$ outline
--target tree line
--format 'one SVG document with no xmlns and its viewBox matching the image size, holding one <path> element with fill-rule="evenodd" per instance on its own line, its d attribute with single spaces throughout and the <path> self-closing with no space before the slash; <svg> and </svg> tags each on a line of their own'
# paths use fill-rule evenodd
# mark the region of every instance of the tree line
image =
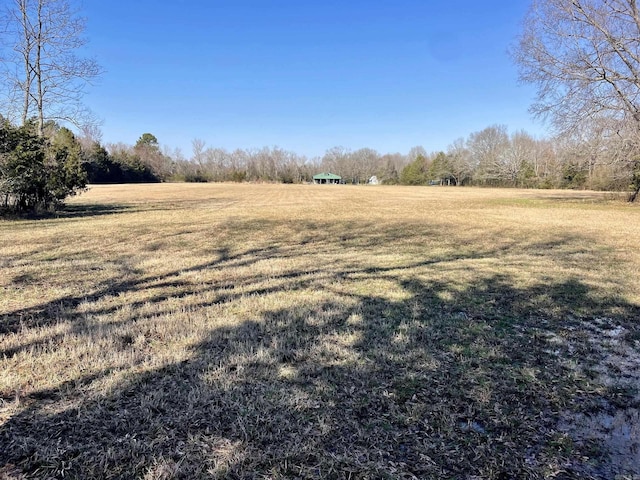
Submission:
<svg viewBox="0 0 640 480">
<path fill-rule="evenodd" d="M 639 172 L 640 158 L 630 155 L 621 139 L 588 131 L 572 136 L 567 135 L 550 138 L 537 138 L 524 131 L 509 133 L 505 125 L 492 125 L 455 141 L 444 151 L 430 152 L 418 145 L 405 153 L 380 153 L 370 147 L 353 150 L 342 147 L 332 147 L 323 156 L 310 158 L 278 147 L 230 150 L 206 146 L 202 140 L 193 140 L 190 158 L 178 150 L 163 149 L 154 135 L 145 132 L 133 146 L 120 143 L 103 146 L 94 141 L 83 141 L 83 165 L 87 172 L 89 183 L 112 183 L 154 181 L 221 182 L 263 182 L 300 183 L 311 182 L 314 175 L 320 172 L 330 172 L 341 176 L 345 184 L 367 184 L 374 175 L 379 183 L 407 185 L 494 186 L 529 188 L 567 188 L 605 190 L 625 190 L 632 186 Z"/>
<path fill-rule="evenodd" d="M 133 146 L 122 143 L 104 145 L 89 132 L 79 135 L 53 121 L 46 121 L 41 130 L 36 118 L 18 127 L 5 118 L 0 120 L 0 209 L 7 211 L 45 210 L 55 208 L 68 196 L 80 192 L 89 184 L 160 182 L 256 182 L 309 183 L 318 172 L 338 173 L 347 184 L 367 184 L 374 176 L 379 183 L 391 185 L 436 185 L 459 186 L 467 185 L 530 188 L 567 188 L 624 191 L 640 183 L 640 159 L 621 137 L 590 129 L 552 138 L 536 138 L 524 131 L 509 133 L 505 125 L 492 125 L 453 142 L 445 151 L 429 152 L 423 147 L 414 147 L 407 153 L 380 153 L 370 147 L 353 150 L 341 147 L 330 148 L 322 157 L 311 158 L 277 147 L 229 150 L 206 146 L 202 140 L 193 140 L 191 156 L 187 157 L 180 151 L 162 147 L 154 134 L 144 132 Z"/>
</svg>

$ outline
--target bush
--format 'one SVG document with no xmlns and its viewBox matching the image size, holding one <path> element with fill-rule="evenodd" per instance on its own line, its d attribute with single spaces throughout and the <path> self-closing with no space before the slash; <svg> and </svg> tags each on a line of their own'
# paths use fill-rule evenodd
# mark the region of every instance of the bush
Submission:
<svg viewBox="0 0 640 480">
<path fill-rule="evenodd" d="M 585 184 L 587 180 L 587 173 L 584 167 L 578 164 L 574 163 L 568 163 L 563 166 L 562 173 L 563 182 L 562 185 L 565 188 L 584 188 Z"/>
<path fill-rule="evenodd" d="M 84 189 L 86 185 L 86 175 L 81 165 L 80 146 L 71 132 L 67 129 L 58 129 L 50 139 L 36 136 L 32 124 L 17 128 L 4 120 L 0 128 L 0 207 L 2 211 L 20 213 L 52 210 L 61 205 L 64 199 Z"/>
<path fill-rule="evenodd" d="M 199 171 L 189 172 L 184 174 L 184 181 L 190 183 L 206 183 L 212 180 L 209 174 Z"/>
<path fill-rule="evenodd" d="M 230 175 L 229 179 L 233 182 L 241 183 L 244 182 L 247 178 L 247 173 L 244 171 L 237 170 L 233 170 Z"/>
</svg>

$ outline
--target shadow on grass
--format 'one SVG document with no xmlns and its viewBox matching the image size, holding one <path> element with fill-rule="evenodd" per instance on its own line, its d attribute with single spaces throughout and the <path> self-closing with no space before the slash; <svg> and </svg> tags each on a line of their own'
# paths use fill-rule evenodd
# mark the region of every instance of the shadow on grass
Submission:
<svg viewBox="0 0 640 480">
<path fill-rule="evenodd" d="M 416 267 L 439 268 L 458 260 L 491 258 L 503 254 L 505 249 L 492 249 L 391 267 L 366 265 L 287 271 L 272 290 L 256 286 L 261 279 L 247 274 L 242 295 L 265 296 L 280 292 L 298 293 L 317 284 L 334 293 L 332 301 L 269 309 L 236 325 L 211 329 L 204 340 L 191 346 L 188 359 L 150 370 L 141 364 L 106 394 L 89 396 L 92 384 L 115 373 L 107 370 L 80 377 L 52 389 L 35 391 L 22 400 L 23 408 L 0 425 L 0 465 L 36 478 L 455 478 L 469 479 L 562 478 L 611 478 L 624 467 L 610 464 L 598 445 L 575 443 L 556 427 L 564 412 L 588 412 L 632 402 L 633 391 L 622 399 L 619 389 L 595 382 L 596 369 L 607 353 L 594 348 L 593 325 L 604 323 L 636 337 L 640 308 L 616 299 L 604 299 L 579 279 L 516 288 L 508 275 L 480 276 L 457 291 L 444 281 L 426 280 L 412 273 Z M 160 303 L 215 289 L 217 296 L 209 305 L 189 305 L 197 311 L 215 303 L 226 304 L 240 299 L 230 285 L 190 285 L 174 278 L 186 270 L 98 287 L 89 301 L 158 285 L 177 289 L 170 294 L 144 301 Z M 6 334 L 64 319 L 73 322 L 73 331 L 90 339 L 95 333 L 74 310 L 87 296 L 61 298 L 31 309 L 12 312 L 3 321 Z M 268 247 L 235 254 L 220 249 L 214 260 L 190 268 L 194 272 L 215 268 L 251 267 L 260 261 L 293 257 L 301 252 L 295 245 L 290 248 Z M 338 286 L 383 278 L 406 294 L 394 301 L 383 292 L 360 294 Z M 357 236 L 347 236 L 332 243 L 316 242 L 328 254 L 349 244 L 364 248 Z M 2 354 L 11 356 L 43 345 L 32 344 Z M 383 244 L 399 233 L 385 232 L 374 241 Z M 558 245 L 549 243 L 536 246 L 542 252 Z M 97 315 L 114 313 L 104 309 L 90 312 Z M 125 351 L 138 347 L 124 341 Z"/>
<path fill-rule="evenodd" d="M 130 206 L 119 204 L 66 204 L 59 210 L 55 212 L 55 217 L 64 218 L 82 218 L 116 214 L 125 212 L 134 209 Z"/>
<path fill-rule="evenodd" d="M 227 269 L 252 266 L 262 261 L 295 258 L 301 255 L 301 248 L 312 248 L 315 254 L 331 255 L 348 248 L 362 250 L 394 244 L 401 231 L 405 241 L 412 242 L 412 237 L 399 228 L 368 234 L 374 225 L 361 226 L 357 229 L 341 226 L 336 230 L 350 232 L 333 238 L 334 232 L 313 223 L 297 224 L 298 230 L 305 233 L 299 245 L 291 247 L 270 246 L 233 253 L 227 248 L 212 250 L 214 259 L 204 263 L 159 275 L 143 276 L 126 262 L 122 264 L 120 275 L 128 279 L 114 282 L 108 281 L 98 285 L 94 291 L 59 298 L 27 308 L 7 312 L 0 317 L 0 334 L 12 334 L 30 329 L 51 326 L 62 321 L 73 323 L 72 332 L 86 332 L 87 326 L 84 320 L 88 315 L 101 315 L 114 313 L 118 306 L 86 310 L 80 313 L 74 310 L 82 303 L 96 302 L 109 296 L 116 296 L 131 292 L 141 292 L 151 288 L 168 288 L 172 293 L 159 295 L 128 304 L 134 309 L 145 304 L 158 304 L 170 299 L 192 296 L 208 291 L 213 287 L 205 283 L 197 286 L 178 279 L 181 275 L 215 269 Z M 373 278 L 379 275 L 409 271 L 415 268 L 445 266 L 460 260 L 490 259 L 523 247 L 518 244 L 509 244 L 478 251 L 458 252 L 434 257 L 400 266 L 350 265 L 331 270 L 323 266 L 310 271 L 296 271 L 270 275 L 272 280 L 283 280 L 288 288 L 300 290 L 320 280 L 343 280 L 354 276 L 363 275 Z M 216 303 L 226 303 L 245 295 L 233 292 L 240 287 L 250 287 L 260 281 L 259 276 L 250 276 L 239 282 L 235 280 L 226 284 L 216 284 L 215 289 L 221 292 Z M 554 249 L 566 249 L 572 240 L 569 236 L 549 242 L 531 244 L 526 247 L 532 255 L 559 255 Z M 25 344 L 10 350 L 0 350 L 0 355 L 10 356 L 37 345 Z M 283 287 L 277 286 L 267 289 L 253 289 L 250 293 L 254 295 L 265 295 L 279 291 Z M 24 284 L 34 281 L 34 274 L 23 274 L 13 279 L 13 283 Z M 241 226 L 234 224 L 234 230 L 248 234 L 256 228 L 254 224 Z M 577 252 L 570 250 L 564 253 L 569 257 Z M 39 341 L 43 344 L 53 339 L 49 337 Z M 270 222 L 264 228 L 277 229 Z"/>
<path fill-rule="evenodd" d="M 628 204 L 629 197 L 632 192 L 616 191 L 594 191 L 572 190 L 564 190 L 559 194 L 548 193 L 541 191 L 536 194 L 527 192 L 526 199 L 542 200 L 556 203 L 589 204 L 604 204 L 614 202 Z"/>
<path fill-rule="evenodd" d="M 407 301 L 390 302 L 382 297 L 362 296 L 350 308 L 339 302 L 321 304 L 312 308 L 276 310 L 232 328 L 215 329 L 203 343 L 194 346 L 190 360 L 136 375 L 105 397 L 82 402 L 82 391 L 96 376 L 33 395 L 27 408 L 0 427 L 0 463 L 18 465 L 24 472 L 40 478 L 348 478 L 547 478 L 554 469 L 565 469 L 564 478 L 599 478 L 572 464 L 586 453 L 567 442 L 555 428 L 561 410 L 587 411 L 609 401 L 607 390 L 589 390 L 590 377 L 566 359 L 580 358 L 574 348 L 590 349 L 590 341 L 574 342 L 570 356 L 566 345 L 550 344 L 549 339 L 570 335 L 579 328 L 579 321 L 538 316 L 544 309 L 532 308 L 543 294 L 548 307 L 575 305 L 595 315 L 604 315 L 610 306 L 592 303 L 587 288 L 578 281 L 541 286 L 526 290 L 514 290 L 504 278 L 485 279 L 445 301 L 440 298 L 448 286 L 409 280 L 402 285 L 412 294 Z M 639 317 L 637 307 L 619 304 L 624 310 L 623 321 Z M 68 401 L 70 396 L 80 403 L 60 412 L 58 402 Z"/>
<path fill-rule="evenodd" d="M 1 213 L 0 218 L 16 221 L 25 220 L 48 220 L 62 218 L 85 218 L 122 213 L 133 209 L 133 207 L 120 204 L 74 204 L 70 205 L 66 204 L 54 211 L 34 212 L 27 212 L 20 214 L 10 212 Z"/>
</svg>

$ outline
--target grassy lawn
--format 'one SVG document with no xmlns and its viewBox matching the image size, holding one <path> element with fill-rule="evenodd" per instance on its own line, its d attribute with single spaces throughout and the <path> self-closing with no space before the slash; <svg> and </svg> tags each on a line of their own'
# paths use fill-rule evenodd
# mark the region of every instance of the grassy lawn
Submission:
<svg viewBox="0 0 640 480">
<path fill-rule="evenodd" d="M 0 478 L 226 478 L 397 479 L 638 478 L 640 461 L 640 325 L 640 209 L 604 193 L 456 188 L 180 184 L 97 186 L 72 201 L 58 218 L 0 222 Z"/>
</svg>

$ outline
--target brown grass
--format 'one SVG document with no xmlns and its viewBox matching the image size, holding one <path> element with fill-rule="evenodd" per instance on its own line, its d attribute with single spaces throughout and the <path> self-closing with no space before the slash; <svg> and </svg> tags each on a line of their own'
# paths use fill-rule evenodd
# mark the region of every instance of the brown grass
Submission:
<svg viewBox="0 0 640 480">
<path fill-rule="evenodd" d="M 614 453 L 602 434 L 589 435 L 571 419 L 623 414 L 631 418 L 640 400 L 633 384 L 638 379 L 640 288 L 639 209 L 602 193 L 452 188 L 163 184 L 94 187 L 71 202 L 58 218 L 0 222 L 0 478 L 462 478 L 629 478 L 639 474 L 638 439 L 619 439 Z"/>
</svg>

